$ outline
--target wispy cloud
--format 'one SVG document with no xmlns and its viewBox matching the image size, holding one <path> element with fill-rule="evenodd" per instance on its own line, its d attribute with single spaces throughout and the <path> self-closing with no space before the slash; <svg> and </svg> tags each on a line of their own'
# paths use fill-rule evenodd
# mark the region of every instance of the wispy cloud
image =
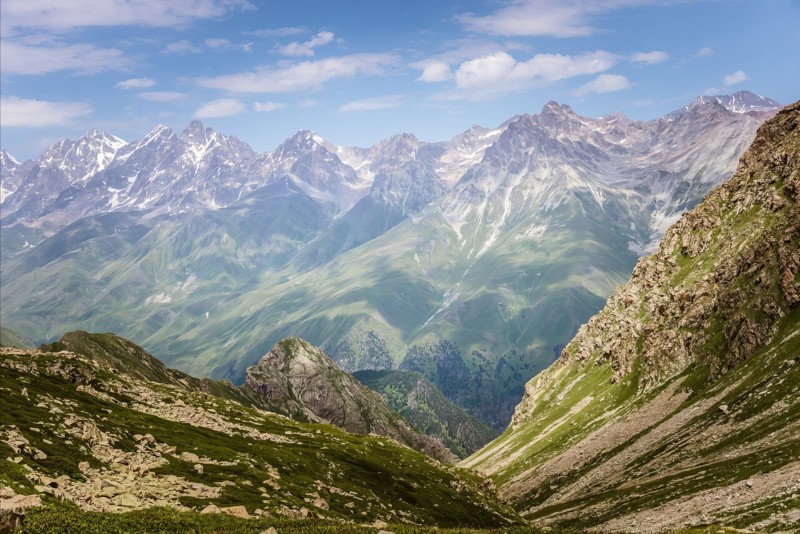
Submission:
<svg viewBox="0 0 800 534">
<path fill-rule="evenodd" d="M 302 109 L 306 109 L 315 107 L 319 105 L 318 101 L 314 99 L 303 99 L 299 101 L 298 100 L 297 106 Z"/>
<path fill-rule="evenodd" d="M 453 74 L 451 70 L 450 64 L 444 61 L 432 60 L 427 60 L 414 63 L 410 66 L 422 69 L 422 73 L 417 79 L 417 81 L 432 83 L 445 81 L 453 78 Z"/>
<path fill-rule="evenodd" d="M 695 57 L 701 58 L 713 56 L 715 52 L 712 48 L 708 47 L 704 47 L 694 54 Z"/>
<path fill-rule="evenodd" d="M 291 56 L 315 56 L 314 48 L 331 43 L 334 39 L 334 33 L 327 31 L 321 31 L 309 40 L 304 42 L 293 42 L 278 48 L 278 52 L 284 55 Z"/>
<path fill-rule="evenodd" d="M 244 32 L 245 35 L 250 35 L 260 37 L 284 37 L 307 34 L 310 31 L 306 28 L 300 27 L 282 27 L 280 28 L 270 28 Z"/>
<path fill-rule="evenodd" d="M 592 35 L 596 30 L 592 23 L 595 16 L 629 6 L 659 3 L 653 0 L 610 0 L 598 1 L 576 0 L 514 0 L 510 4 L 488 15 L 478 16 L 473 13 L 464 13 L 457 16 L 456 20 L 462 23 L 466 30 L 486 34 L 508 36 L 549 36 L 562 38 Z"/>
<path fill-rule="evenodd" d="M 399 94 L 371 98 L 353 101 L 346 103 L 339 108 L 339 113 L 345 113 L 361 111 L 370 111 L 394 108 L 401 106 L 404 96 Z"/>
<path fill-rule="evenodd" d="M 665 61 L 669 59 L 669 53 L 662 51 L 653 51 L 651 52 L 640 52 L 631 54 L 630 59 L 635 63 L 654 64 L 659 63 Z"/>
<path fill-rule="evenodd" d="M 237 99 L 224 98 L 209 102 L 204 104 L 195 112 L 194 117 L 199 119 L 210 118 L 217 118 L 230 116 L 238 114 L 245 110 L 246 105 Z"/>
<path fill-rule="evenodd" d="M 150 92 L 143 92 L 138 94 L 139 99 L 156 102 L 173 102 L 184 99 L 187 95 L 181 92 L 167 91 L 154 91 Z"/>
<path fill-rule="evenodd" d="M 631 83 L 625 76 L 613 74 L 602 74 L 593 80 L 581 86 L 574 92 L 575 96 L 585 96 L 591 93 L 609 93 L 631 88 Z"/>
<path fill-rule="evenodd" d="M 746 73 L 740 70 L 730 74 L 726 75 L 724 78 L 724 84 L 727 86 L 735 85 L 741 83 L 750 79 Z"/>
<path fill-rule="evenodd" d="M 24 43 L 14 39 L 3 39 L 0 48 L 0 63 L 4 75 L 18 74 L 23 75 L 38 75 L 62 71 L 72 71 L 84 74 L 92 74 L 109 70 L 123 70 L 131 64 L 119 49 L 104 48 L 89 44 L 70 44 L 49 41 L 44 45 Z"/>
<path fill-rule="evenodd" d="M 232 47 L 232 43 L 229 39 L 221 38 L 209 38 L 204 40 L 204 44 L 207 48 L 212 49 L 223 49 Z"/>
<path fill-rule="evenodd" d="M 114 87 L 117 88 L 126 90 L 136 88 L 148 88 L 154 86 L 156 83 L 156 81 L 150 78 L 133 78 L 118 82 Z"/>
<path fill-rule="evenodd" d="M 253 107 L 255 111 L 260 112 L 270 112 L 285 108 L 285 104 L 277 102 L 267 101 L 269 102 L 255 102 Z"/>
<path fill-rule="evenodd" d="M 202 48 L 186 40 L 181 40 L 181 41 L 170 43 L 166 45 L 162 51 L 165 54 L 193 54 L 202 52 Z"/>
<path fill-rule="evenodd" d="M 32 127 L 42 127 L 68 124 L 73 120 L 90 114 L 92 110 L 90 104 L 83 102 L 59 102 L 20 98 L 11 96 L 0 98 L 0 122 L 1 126 Z"/>
<path fill-rule="evenodd" d="M 202 86 L 234 92 L 247 93 L 280 93 L 318 89 L 331 79 L 361 76 L 374 76 L 384 73 L 386 69 L 398 63 L 398 58 L 391 54 L 353 54 L 353 55 L 303 62 L 276 68 L 262 68 L 249 72 L 198 79 L 197 83 Z"/>
<path fill-rule="evenodd" d="M 33 2 L 25 0 L 3 0 L 0 12 L 4 29 L 11 31 L 23 28 L 44 28 L 54 30 L 66 30 L 85 27 L 137 26 L 160 27 L 173 27 L 186 25 L 197 20 L 218 18 L 233 10 L 254 9 L 253 4 L 246 0 L 90 0 L 73 1 L 53 0 L 37 0 Z"/>
</svg>

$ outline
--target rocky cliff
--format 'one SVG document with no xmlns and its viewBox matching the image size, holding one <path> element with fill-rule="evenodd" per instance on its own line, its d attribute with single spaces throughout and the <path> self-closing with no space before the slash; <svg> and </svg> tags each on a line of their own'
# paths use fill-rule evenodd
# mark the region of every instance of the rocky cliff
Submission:
<svg viewBox="0 0 800 534">
<path fill-rule="evenodd" d="M 417 432 L 401 417 L 390 409 L 382 398 L 350 375 L 340 370 L 332 360 L 320 349 L 298 338 L 290 337 L 280 342 L 255 365 L 247 369 L 245 385 L 260 396 L 270 409 L 296 419 L 328 422 L 351 432 L 362 434 L 375 434 L 388 437 L 441 461 L 452 463 L 457 459 L 439 440 Z"/>
<path fill-rule="evenodd" d="M 800 102 L 787 107 L 762 126 L 731 180 L 707 195 L 703 202 L 669 229 L 656 253 L 639 261 L 629 282 L 616 290 L 602 311 L 582 327 L 554 365 L 529 382 L 509 428 L 501 437 L 464 463 L 492 476 L 504 497 L 525 516 L 539 523 L 629 531 L 652 531 L 718 523 L 769 531 L 789 531 L 799 526 L 798 501 L 800 490 L 800 263 Z"/>
</svg>

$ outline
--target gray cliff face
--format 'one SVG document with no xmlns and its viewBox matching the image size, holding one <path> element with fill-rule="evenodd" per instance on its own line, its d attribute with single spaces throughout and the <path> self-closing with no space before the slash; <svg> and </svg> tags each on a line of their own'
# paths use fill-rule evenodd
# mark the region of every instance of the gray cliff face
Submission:
<svg viewBox="0 0 800 534">
<path fill-rule="evenodd" d="M 456 458 L 440 441 L 418 433 L 397 414 L 391 411 L 380 396 L 343 371 L 318 348 L 298 338 L 291 337 L 279 343 L 255 365 L 247 369 L 246 386 L 256 392 L 269 408 L 292 417 L 314 421 L 329 422 L 350 432 L 362 434 L 376 434 L 392 438 L 401 443 L 441 461 L 452 463 Z"/>
</svg>

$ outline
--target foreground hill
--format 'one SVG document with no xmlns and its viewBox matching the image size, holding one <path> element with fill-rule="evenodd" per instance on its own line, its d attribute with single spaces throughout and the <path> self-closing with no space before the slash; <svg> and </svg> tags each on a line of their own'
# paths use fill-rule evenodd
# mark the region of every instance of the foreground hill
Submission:
<svg viewBox="0 0 800 534">
<path fill-rule="evenodd" d="M 527 384 L 525 396 L 515 412 L 512 424 L 500 438 L 463 463 L 493 477 L 503 497 L 525 517 L 539 524 L 597 528 L 615 531 L 650 531 L 716 523 L 763 531 L 796 532 L 800 524 L 800 317 L 800 103 L 795 103 L 762 126 L 731 180 L 716 190 L 667 232 L 656 254 L 640 260 L 630 281 L 614 293 L 603 310 L 581 329 L 553 366 Z"/>
<path fill-rule="evenodd" d="M 515 514 L 498 503 L 489 485 L 466 471 L 447 467 L 392 440 L 375 436 L 352 435 L 328 424 L 304 424 L 247 405 L 256 401 L 229 384 L 197 380 L 169 369 L 114 336 L 75 333 L 70 340 L 34 351 L 3 347 L 0 362 L 0 386 L 4 407 L 0 414 L 0 496 L 4 509 L 11 500 L 71 501 L 84 511 L 119 512 L 158 507 L 189 511 L 224 512 L 241 517 L 312 518 L 361 523 L 414 523 L 444 526 L 501 526 L 517 521 Z M 142 530 L 167 528 L 143 525 Z"/>
</svg>

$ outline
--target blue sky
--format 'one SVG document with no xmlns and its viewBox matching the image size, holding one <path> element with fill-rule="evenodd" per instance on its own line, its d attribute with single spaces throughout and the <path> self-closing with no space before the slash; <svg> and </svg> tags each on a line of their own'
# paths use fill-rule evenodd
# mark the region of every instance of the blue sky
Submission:
<svg viewBox="0 0 800 534">
<path fill-rule="evenodd" d="M 299 129 L 311 129 L 338 145 L 368 146 L 395 133 L 409 132 L 426 141 L 446 140 L 475 124 L 494 127 L 516 114 L 538 112 L 549 99 L 569 104 L 580 114 L 598 116 L 618 111 L 637 119 L 653 119 L 704 94 L 727 94 L 744 89 L 788 103 L 800 98 L 800 3 L 796 0 L 485 0 L 425 1 L 409 0 L 293 1 L 223 0 L 3 0 L 0 6 L 0 145 L 21 160 L 35 157 L 48 145 L 65 137 L 75 139 L 90 129 L 101 129 L 130 141 L 139 139 L 159 123 L 180 131 L 194 118 L 223 133 L 237 136 L 259 152 L 271 150 Z"/>
</svg>

